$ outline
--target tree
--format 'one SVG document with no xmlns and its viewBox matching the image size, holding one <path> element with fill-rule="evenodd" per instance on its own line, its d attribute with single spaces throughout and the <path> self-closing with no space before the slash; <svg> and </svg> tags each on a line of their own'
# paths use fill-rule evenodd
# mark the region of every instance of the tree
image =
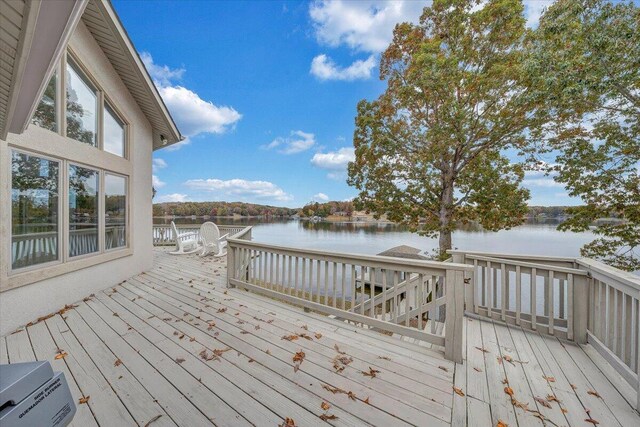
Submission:
<svg viewBox="0 0 640 427">
<path fill-rule="evenodd" d="M 541 161 L 539 166 L 553 176 L 556 181 L 565 185 L 569 195 L 579 197 L 584 205 L 568 208 L 569 219 L 559 226 L 560 230 L 583 231 L 592 228 L 594 222 L 600 218 L 619 217 L 621 221 L 602 223 L 593 228 L 598 238 L 581 249 L 581 255 L 600 259 L 618 268 L 629 270 L 640 270 L 640 9 L 631 3 L 614 4 L 600 0 L 559 0 L 542 15 L 539 26 L 529 39 L 526 45 L 530 55 L 525 67 L 531 78 L 530 84 L 531 92 L 545 103 L 537 112 L 545 125 L 534 130 L 533 134 L 541 143 L 540 152 L 549 154 L 554 160 L 547 163 Z"/>
<path fill-rule="evenodd" d="M 396 26 L 392 43 L 383 54 L 380 66 L 380 78 L 387 81 L 386 91 L 376 100 L 359 102 L 354 141 L 356 160 L 349 165 L 349 184 L 360 189 L 355 206 L 407 225 L 413 231 L 432 237 L 439 235 L 439 251 L 442 258 L 452 246 L 451 235 L 456 223 L 478 221 L 485 229 L 495 231 L 520 224 L 527 211 L 528 190 L 519 187 L 524 175 L 522 166 L 510 162 L 502 153 L 509 148 L 522 149 L 526 143 L 525 132 L 531 121 L 531 102 L 522 83 L 523 42 L 525 27 L 522 1 L 491 0 L 478 9 L 480 2 L 472 0 L 436 0 L 431 7 L 425 8 L 418 25 L 404 23 Z"/>
</svg>

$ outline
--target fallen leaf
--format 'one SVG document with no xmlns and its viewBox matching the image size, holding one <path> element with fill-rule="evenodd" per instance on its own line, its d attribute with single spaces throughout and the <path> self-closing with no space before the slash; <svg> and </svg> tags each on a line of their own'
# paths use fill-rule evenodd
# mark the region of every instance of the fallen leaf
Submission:
<svg viewBox="0 0 640 427">
<path fill-rule="evenodd" d="M 554 382 L 556 381 L 554 377 L 543 376 L 544 379 L 549 382 Z"/>
<path fill-rule="evenodd" d="M 446 372 L 449 372 L 447 368 L 443 366 L 438 366 L 438 368 Z"/>
<path fill-rule="evenodd" d="M 548 402 L 547 400 L 540 397 L 534 397 L 534 400 L 540 404 L 541 405 L 547 408 L 552 408 L 552 407 Z"/>
<path fill-rule="evenodd" d="M 473 369 L 477 372 L 483 372 L 483 370 L 479 368 L 475 367 Z"/>
<path fill-rule="evenodd" d="M 335 343 L 334 348 L 336 351 L 337 352 L 341 354 L 346 354 L 346 353 L 340 350 L 337 344 L 336 345 Z"/>
<path fill-rule="evenodd" d="M 61 352 L 60 352 L 53 358 L 56 360 L 57 360 L 65 358 L 65 357 L 69 354 L 63 351 Z"/>
<path fill-rule="evenodd" d="M 321 404 L 321 408 L 326 411 L 326 410 L 330 409 L 331 405 L 324 401 Z"/>
<path fill-rule="evenodd" d="M 293 357 L 293 362 L 298 362 L 302 363 L 305 357 L 305 353 L 301 350 L 297 352 L 296 352 Z"/>
<path fill-rule="evenodd" d="M 514 406 L 522 409 L 525 411 L 529 411 L 529 408 L 527 403 L 521 402 L 514 398 L 512 398 L 511 401 Z"/>
<path fill-rule="evenodd" d="M 319 418 L 324 421 L 331 420 L 335 420 L 339 418 L 336 415 L 322 414 Z"/>
<path fill-rule="evenodd" d="M 333 394 L 340 393 L 346 393 L 345 391 L 339 388 L 330 386 L 331 385 L 323 384 L 322 383 L 322 387 Z"/>
<path fill-rule="evenodd" d="M 597 391 L 592 390 L 588 390 L 587 393 L 590 395 L 594 396 L 598 398 L 602 398 L 601 397 Z"/>
<path fill-rule="evenodd" d="M 78 401 L 79 404 L 84 404 L 88 402 L 90 398 L 90 396 L 85 396 L 81 397 Z"/>
<path fill-rule="evenodd" d="M 322 338 L 322 334 L 317 332 L 314 335 L 316 339 L 318 339 Z"/>
<path fill-rule="evenodd" d="M 389 357 L 385 356 L 378 356 L 378 360 L 379 359 L 390 361 L 393 360 Z"/>
<path fill-rule="evenodd" d="M 478 346 L 474 347 L 478 350 L 482 351 L 484 353 L 489 353 L 489 351 L 482 347 L 476 347 Z"/>
<path fill-rule="evenodd" d="M 175 359 L 176 363 L 180 364 L 184 362 L 186 360 L 183 358 L 177 358 Z"/>
<path fill-rule="evenodd" d="M 465 396 L 465 393 L 460 388 L 453 386 L 453 388 L 454 392 L 460 396 Z"/>
<path fill-rule="evenodd" d="M 302 325 L 301 328 L 307 330 L 308 330 L 308 326 L 305 324 L 306 325 Z"/>
<path fill-rule="evenodd" d="M 356 400 L 357 400 L 356 394 L 351 391 L 348 391 L 347 394 L 350 399 L 355 401 Z"/>
<path fill-rule="evenodd" d="M 298 339 L 300 337 L 297 335 L 293 335 L 294 334 L 290 335 L 286 335 L 281 338 L 281 339 L 289 341 L 293 341 Z"/>
<path fill-rule="evenodd" d="M 507 386 L 507 387 L 504 388 L 504 392 L 510 396 L 513 397 L 514 393 L 513 389 L 512 388 Z"/>
<path fill-rule="evenodd" d="M 295 421 L 292 418 L 286 417 L 282 424 L 279 425 L 279 427 L 296 427 Z"/>
<path fill-rule="evenodd" d="M 552 395 L 547 395 L 546 399 L 550 402 L 555 402 L 560 403 L 556 396 Z"/>
<path fill-rule="evenodd" d="M 114 366 L 116 366 L 116 367 L 122 364 L 122 362 L 119 358 L 114 362 Z"/>
<path fill-rule="evenodd" d="M 369 400 L 369 396 L 365 399 L 364 399 L 363 403 L 364 401 L 364 403 L 369 405 L 370 404 Z"/>
<path fill-rule="evenodd" d="M 380 372 L 379 370 L 372 369 L 374 368 L 369 367 L 369 372 L 363 371 L 360 372 L 365 376 L 368 376 L 372 378 L 375 378 L 377 373 L 381 373 Z"/>
<path fill-rule="evenodd" d="M 570 384 L 570 385 L 574 391 L 575 390 L 578 388 L 574 385 L 574 384 Z"/>
<path fill-rule="evenodd" d="M 213 352 L 216 356 L 222 356 L 223 353 L 231 350 L 231 348 L 228 348 L 224 349 L 214 349 Z"/>
<path fill-rule="evenodd" d="M 496 425 L 496 427 L 508 427 L 508 424 L 503 421 L 499 419 Z"/>
<path fill-rule="evenodd" d="M 583 421 L 585 421 L 594 425 L 598 425 L 599 423 L 599 422 L 591 417 L 590 410 L 586 409 L 585 410 L 588 416 L 588 418 Z"/>
</svg>

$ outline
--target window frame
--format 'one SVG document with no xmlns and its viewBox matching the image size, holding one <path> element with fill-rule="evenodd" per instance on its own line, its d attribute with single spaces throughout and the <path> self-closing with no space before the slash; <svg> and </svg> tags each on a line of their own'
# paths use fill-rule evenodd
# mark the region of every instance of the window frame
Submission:
<svg viewBox="0 0 640 427">
<path fill-rule="evenodd" d="M 9 214 L 9 237 L 7 240 L 7 252 L 9 255 L 8 270 L 10 275 L 15 272 L 23 273 L 41 269 L 65 263 L 66 262 L 63 250 L 64 246 L 62 233 L 65 221 L 62 216 L 64 212 L 64 195 L 65 191 L 63 187 L 64 181 L 64 170 L 63 172 L 64 163 L 61 159 L 48 155 L 30 151 L 16 147 L 9 147 L 9 173 L 10 177 L 9 184 L 9 193 L 11 198 L 13 190 L 13 152 L 21 154 L 40 158 L 58 163 L 58 200 L 57 213 L 58 217 L 57 232 L 57 246 L 58 256 L 56 260 L 46 262 L 23 267 L 14 268 L 12 260 L 13 246 L 13 233 L 12 229 L 13 203 L 10 203 Z"/>
<path fill-rule="evenodd" d="M 63 77 L 63 90 L 60 95 L 64 113 L 62 119 L 64 131 L 61 135 L 72 141 L 93 147 L 102 150 L 101 131 L 103 125 L 102 114 L 102 92 L 99 87 L 83 65 L 77 59 L 75 55 L 67 53 L 63 66 L 64 79 Z M 68 123 L 67 116 L 67 93 L 68 87 L 66 75 L 67 67 L 70 67 L 87 86 L 94 92 L 96 99 L 95 106 L 96 110 L 95 115 L 95 145 L 82 142 L 67 135 L 67 127 Z"/>
<path fill-rule="evenodd" d="M 103 203 L 104 207 L 103 212 L 103 221 L 104 229 L 103 233 L 104 247 L 104 253 L 118 251 L 130 247 L 130 238 L 129 236 L 131 231 L 130 222 L 130 180 L 128 176 L 114 172 L 106 170 L 102 172 L 104 177 L 101 182 L 103 195 Z M 108 175 L 123 178 L 125 182 L 124 190 L 125 188 L 125 245 L 107 249 L 106 246 L 106 195 L 107 197 L 106 188 L 106 176 Z"/>
<path fill-rule="evenodd" d="M 0 192 L 11 195 L 12 151 L 57 162 L 59 168 L 58 185 L 58 259 L 49 262 L 12 269 L 12 232 L 11 205 L 8 210 L 9 215 L 0 222 L 0 231 L 6 230 L 9 237 L 0 247 L 8 250 L 0 250 L 0 294 L 5 291 L 56 277 L 132 255 L 135 239 L 132 229 L 134 206 L 133 188 L 136 174 L 131 160 L 133 127 L 123 112 L 125 105 L 121 105 L 108 96 L 104 88 L 109 86 L 116 94 L 121 90 L 114 81 L 106 80 L 102 86 L 95 77 L 101 74 L 91 72 L 93 62 L 82 62 L 70 46 L 55 67 L 57 75 L 56 90 L 56 132 L 31 123 L 32 130 L 27 138 L 18 137 L 0 145 L 0 162 L 3 170 L 0 182 Z M 98 251 L 72 257 L 69 256 L 69 212 L 68 171 L 70 164 L 98 171 L 99 175 L 98 222 Z M 68 60 L 73 61 L 77 72 L 97 90 L 97 145 L 93 146 L 66 136 L 66 65 Z M 107 250 L 105 246 L 105 178 L 107 174 L 124 177 L 126 181 L 126 245 Z M 124 126 L 124 149 L 123 156 L 104 151 L 103 116 L 106 105 Z"/>
</svg>

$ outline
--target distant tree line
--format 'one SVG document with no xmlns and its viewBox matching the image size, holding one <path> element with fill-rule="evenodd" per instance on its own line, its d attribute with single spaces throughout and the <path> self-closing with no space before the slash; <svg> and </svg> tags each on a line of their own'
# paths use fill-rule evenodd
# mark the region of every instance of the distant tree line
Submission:
<svg viewBox="0 0 640 427">
<path fill-rule="evenodd" d="M 354 209 L 353 203 L 350 201 L 331 201 L 324 203 L 320 203 L 316 202 L 307 204 L 302 208 L 297 210 L 300 217 L 311 217 L 316 216 L 324 218 L 331 215 L 338 216 L 351 217 L 353 213 Z"/>
<path fill-rule="evenodd" d="M 285 217 L 295 215 L 298 210 L 284 207 L 279 207 L 249 203 L 239 202 L 168 202 L 153 204 L 153 215 L 158 217 L 165 216 L 230 216 L 239 215 L 245 217 L 265 216 L 266 217 Z"/>
</svg>

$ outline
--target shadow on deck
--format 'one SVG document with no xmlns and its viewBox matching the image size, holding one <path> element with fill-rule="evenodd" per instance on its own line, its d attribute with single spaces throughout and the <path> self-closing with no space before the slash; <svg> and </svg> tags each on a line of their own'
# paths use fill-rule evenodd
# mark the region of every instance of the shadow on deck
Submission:
<svg viewBox="0 0 640 427">
<path fill-rule="evenodd" d="M 640 418 L 632 406 L 636 398 L 634 390 L 610 367 L 590 345 L 580 346 L 510 326 L 466 318 L 464 324 L 464 364 L 456 364 L 444 359 L 441 352 L 369 330 L 238 289 L 226 289 L 226 260 L 191 256 L 172 257 L 162 249 L 157 249 L 154 269 L 79 302 L 62 312 L 0 339 L 1 363 L 48 359 L 56 370 L 65 372 L 75 398 L 88 397 L 87 404 L 79 404 L 74 426 L 182 425 L 241 425 L 278 426 L 288 417 L 298 426 L 318 425 L 443 426 L 495 426 L 500 421 L 509 426 L 548 425 L 595 425 L 585 420 L 595 420 L 602 426 L 640 426 Z"/>
</svg>

